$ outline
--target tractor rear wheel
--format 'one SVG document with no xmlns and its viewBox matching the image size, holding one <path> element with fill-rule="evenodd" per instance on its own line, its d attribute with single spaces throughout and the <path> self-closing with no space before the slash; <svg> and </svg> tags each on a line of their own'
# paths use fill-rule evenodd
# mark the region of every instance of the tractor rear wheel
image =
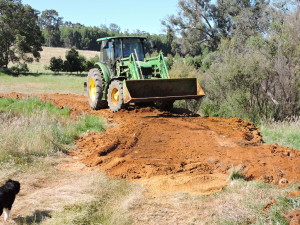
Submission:
<svg viewBox="0 0 300 225">
<path fill-rule="evenodd" d="M 116 112 L 125 107 L 123 95 L 123 82 L 118 80 L 113 80 L 109 86 L 107 94 L 107 99 L 108 105 L 110 109 L 112 112 Z"/>
<path fill-rule="evenodd" d="M 89 104 L 92 109 L 97 110 L 103 108 L 104 108 L 107 106 L 107 102 L 104 100 L 102 100 L 104 87 L 104 78 L 101 69 L 93 68 L 88 73 L 88 80 L 87 84 L 88 92 L 88 98 Z"/>
</svg>

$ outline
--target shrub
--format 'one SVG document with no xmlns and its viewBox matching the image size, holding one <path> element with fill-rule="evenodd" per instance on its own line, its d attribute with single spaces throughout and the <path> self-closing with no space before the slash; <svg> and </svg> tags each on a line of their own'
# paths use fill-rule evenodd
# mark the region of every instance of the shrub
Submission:
<svg viewBox="0 0 300 225">
<path fill-rule="evenodd" d="M 175 60 L 171 70 L 169 72 L 171 77 L 179 78 L 196 77 L 196 78 L 200 77 L 200 73 L 193 65 L 189 65 L 186 61 L 186 60 L 182 58 L 178 58 L 180 59 Z"/>
<path fill-rule="evenodd" d="M 29 71 L 28 67 L 26 63 L 20 63 L 16 65 L 9 68 L 9 70 L 11 73 L 19 75 L 19 74 L 24 73 L 28 73 Z"/>
<path fill-rule="evenodd" d="M 80 73 L 85 70 L 84 64 L 86 60 L 83 56 L 80 56 L 78 52 L 75 48 L 71 48 L 70 50 L 66 52 L 66 59 L 63 63 L 63 71 L 68 72 L 80 72 Z M 59 63 L 61 67 L 61 62 L 59 59 L 60 62 Z"/>
<path fill-rule="evenodd" d="M 100 60 L 98 55 L 94 56 L 96 57 L 91 58 L 88 60 L 84 62 L 84 69 L 85 71 L 89 71 L 91 69 L 95 67 L 95 63 L 99 62 L 99 60 Z"/>
<path fill-rule="evenodd" d="M 58 72 L 63 71 L 64 68 L 64 64 L 63 60 L 59 57 L 60 58 L 52 57 L 50 60 L 50 64 L 49 69 L 52 71 L 56 73 L 60 73 Z"/>
</svg>

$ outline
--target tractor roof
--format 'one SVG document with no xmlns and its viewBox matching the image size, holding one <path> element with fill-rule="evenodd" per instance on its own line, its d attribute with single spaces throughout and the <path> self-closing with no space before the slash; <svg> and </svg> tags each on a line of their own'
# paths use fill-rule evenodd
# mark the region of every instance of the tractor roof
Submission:
<svg viewBox="0 0 300 225">
<path fill-rule="evenodd" d="M 122 39 L 126 38 L 133 39 L 146 39 L 146 37 L 140 36 L 115 36 L 111 37 L 106 37 L 97 39 L 97 42 L 106 40 L 115 39 Z"/>
</svg>

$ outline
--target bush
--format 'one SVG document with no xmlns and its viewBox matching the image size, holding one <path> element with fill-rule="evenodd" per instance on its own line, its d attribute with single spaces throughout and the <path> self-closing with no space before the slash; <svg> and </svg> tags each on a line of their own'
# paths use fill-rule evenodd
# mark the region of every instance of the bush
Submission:
<svg viewBox="0 0 300 225">
<path fill-rule="evenodd" d="M 98 55 L 94 56 L 96 57 L 91 58 L 88 60 L 84 62 L 84 69 L 85 71 L 89 71 L 91 69 L 95 67 L 95 63 L 99 62 L 100 60 Z"/>
<path fill-rule="evenodd" d="M 199 78 L 200 76 L 200 71 L 199 71 L 193 66 L 188 64 L 185 59 L 181 58 L 175 60 L 171 70 L 169 72 L 171 77 L 178 78 L 183 78 L 192 77 Z"/>
<path fill-rule="evenodd" d="M 77 51 L 73 48 L 70 49 L 70 50 L 66 52 L 66 60 L 64 63 L 64 70 L 67 72 L 80 72 L 84 71 L 84 65 L 85 59 L 84 57 L 79 55 L 78 51 Z"/>
<path fill-rule="evenodd" d="M 59 72 L 64 70 L 64 64 L 63 60 L 59 57 L 60 58 L 52 57 L 50 60 L 50 64 L 49 69 L 54 72 L 56 73 L 60 73 Z"/>
<path fill-rule="evenodd" d="M 28 73 L 29 71 L 28 67 L 26 63 L 20 63 L 16 65 L 9 68 L 9 72 L 14 73 L 12 74 L 16 74 L 18 75 L 22 73 Z"/>
</svg>

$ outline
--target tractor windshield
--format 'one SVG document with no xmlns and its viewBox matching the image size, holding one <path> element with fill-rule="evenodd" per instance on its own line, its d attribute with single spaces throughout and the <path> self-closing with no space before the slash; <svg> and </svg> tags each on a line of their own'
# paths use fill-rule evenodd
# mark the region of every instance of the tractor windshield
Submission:
<svg viewBox="0 0 300 225">
<path fill-rule="evenodd" d="M 141 61 L 145 60 L 144 59 L 144 54 L 143 47 L 142 43 L 140 39 L 123 39 L 123 56 L 125 57 L 129 57 L 131 53 L 133 53 L 136 59 L 136 60 Z"/>
</svg>

